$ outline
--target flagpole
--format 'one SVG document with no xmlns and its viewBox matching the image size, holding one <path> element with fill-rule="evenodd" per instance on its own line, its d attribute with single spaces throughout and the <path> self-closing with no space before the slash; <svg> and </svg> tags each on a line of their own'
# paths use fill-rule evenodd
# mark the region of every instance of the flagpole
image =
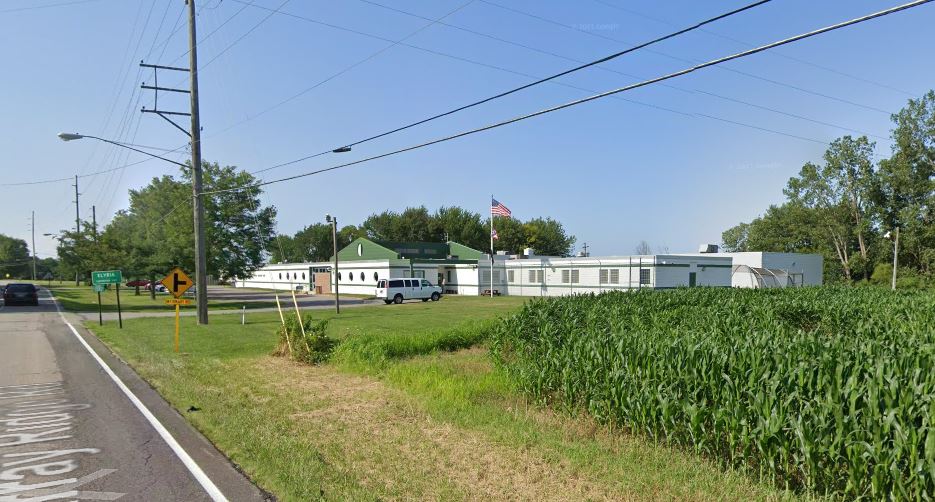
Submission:
<svg viewBox="0 0 935 502">
<path fill-rule="evenodd" d="M 493 266 L 494 262 L 493 229 L 493 216 L 494 216 L 492 211 L 493 207 L 493 194 L 491 194 L 490 211 L 490 296 L 492 299 L 494 295 L 493 288 Z"/>
</svg>

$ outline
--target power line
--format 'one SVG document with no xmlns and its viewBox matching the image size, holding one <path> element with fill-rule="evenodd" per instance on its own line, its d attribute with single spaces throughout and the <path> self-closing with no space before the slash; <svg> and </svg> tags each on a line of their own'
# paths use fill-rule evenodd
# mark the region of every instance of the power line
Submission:
<svg viewBox="0 0 935 502">
<path fill-rule="evenodd" d="M 912 93 L 893 86 L 864 77 L 845 72 L 801 58 L 788 55 L 777 51 L 772 51 L 773 55 L 813 67 L 854 80 L 890 90 L 906 95 L 915 97 L 918 93 Z M 670 26 L 676 26 L 675 23 L 624 7 L 617 5 L 605 0 L 591 0 L 597 3 L 633 15 L 659 23 Z M 753 44 L 737 38 L 717 32 L 706 29 L 698 30 L 714 37 L 720 38 L 747 47 L 753 47 Z"/>
<path fill-rule="evenodd" d="M 7 13 L 27 11 L 37 10 L 51 8 L 83 4 L 100 1 L 98 0 L 74 0 L 76 1 L 63 2 L 36 6 L 13 8 L 0 10 L 0 13 Z"/>
<path fill-rule="evenodd" d="M 198 41 L 198 45 L 200 45 L 222 28 L 232 20 L 253 4 L 254 0 L 249 1 L 251 2 L 245 4 L 237 11 L 220 24 L 213 30 Z M 169 63 L 170 66 L 190 53 L 192 49 L 188 49 Z M 204 5 L 201 9 L 205 9 Z"/>
<path fill-rule="evenodd" d="M 536 81 L 529 85 L 534 85 L 538 82 L 546 82 L 590 93 L 598 92 L 594 90 L 554 80 L 550 80 L 550 77 L 543 77 L 529 74 L 498 66 L 429 49 L 397 41 L 396 44 L 417 49 L 434 54 L 473 64 L 524 77 L 536 79 Z M 648 107 L 680 115 L 691 117 L 695 117 L 700 115 L 688 113 L 670 108 L 641 101 L 625 98 L 621 96 L 612 96 L 613 98 Z M 275 165 L 251 172 L 251 174 L 256 174 L 291 165 L 330 153 L 334 150 L 330 149 L 306 156 L 301 158 Z M 280 12 L 280 14 L 342 30 L 351 32 L 378 39 L 385 40 L 381 37 L 319 21 L 287 12 Z M 456 110 L 437 115 L 395 130 L 384 133 L 351 143 L 349 146 L 354 146 L 370 140 L 385 136 L 394 132 L 439 118 L 459 110 Z M 751 129 L 767 132 L 772 132 L 779 135 L 790 136 L 789 134 L 760 126 L 750 126 Z M 748 106 L 752 106 L 767 110 L 794 116 L 793 114 L 749 103 Z M 220 134 L 255 117 L 251 117 L 221 131 Z M 694 90 L 685 89 L 675 86 L 669 86 L 690 93 L 699 92 Z M 849 131 L 854 129 L 835 125 L 834 127 Z M 745 125 L 742 123 L 725 119 L 723 120 L 739 125 Z M 590 64 L 599 64 L 603 59 L 600 59 Z M 245 0 L 233 0 L 242 3 L 246 3 Z M 802 116 L 803 120 L 813 120 Z M 512 91 L 520 90 L 524 88 L 523 86 Z M 487 98 L 488 100 L 496 99 L 496 95 L 492 98 Z M 551 77 L 552 78 L 562 75 L 562 73 Z M 440 23 L 449 26 L 454 26 L 446 23 Z M 509 94 L 509 91 L 503 94 L 504 95 Z M 484 100 L 475 103 L 480 104 Z M 698 24 L 703 26 L 704 22 Z M 575 70 L 573 69 L 567 71 L 570 72 Z M 270 109 L 266 109 L 262 114 Z M 265 7 L 257 6 L 259 8 Z"/>
<path fill-rule="evenodd" d="M 62 182 L 66 181 L 70 182 L 74 180 L 74 176 L 68 176 L 70 177 L 24 182 L 0 183 L 0 186 L 23 186 L 45 184 Z M 132 163 L 122 165 L 114 168 L 78 175 L 79 178 L 86 178 L 108 173 L 154 160 L 151 158 L 146 158 Z M 188 146 L 188 144 L 186 144 L 168 152 L 172 153 L 177 152 Z"/>
<path fill-rule="evenodd" d="M 624 55 L 695 30 L 703 26 L 731 16 L 754 8 L 769 2 L 771 0 L 761 0 L 705 20 L 688 27 L 634 46 L 607 56 L 552 75 L 498 94 L 436 115 L 389 131 L 372 136 L 348 145 L 353 146 L 414 127 L 500 98 L 540 84 L 617 58 Z M 379 5 L 368 0 L 360 0 L 368 3 Z"/>
<path fill-rule="evenodd" d="M 387 157 L 490 130 L 606 97 L 682 76 L 696 71 L 753 55 L 771 49 L 895 13 L 929 3 L 935 0 L 917 0 L 904 4 L 790 37 L 774 42 L 705 62 L 674 72 L 579 99 L 477 128 L 366 158 L 288 177 L 225 189 L 201 192 L 200 196 L 249 189 L 296 179 L 339 169 Z"/>
<path fill-rule="evenodd" d="M 281 4 L 263 18 L 246 32 L 218 53 L 198 69 L 199 71 L 203 70 L 241 41 L 248 36 L 284 7 L 290 0 L 284 0 Z"/>
<path fill-rule="evenodd" d="M 725 96 L 712 92 L 696 89 L 696 92 L 728 101 L 764 110 L 817 124 L 831 127 L 887 141 L 890 139 L 882 135 L 872 133 L 828 122 L 815 119 L 796 114 L 749 102 Z M 720 120 L 720 118 L 706 115 L 706 117 Z M 761 128 L 752 125 L 748 127 Z M 745 124 L 737 123 L 741 125 L 747 125 Z"/>
<path fill-rule="evenodd" d="M 628 48 L 607 56 L 543 78 L 480 100 L 416 121 L 397 128 L 355 141 L 344 146 L 351 147 L 399 132 L 486 103 L 587 68 L 601 64 L 646 47 L 683 34 L 730 16 L 740 13 L 769 2 L 771 0 L 760 0 L 737 9 L 712 17 L 680 30 Z M 329 149 L 303 158 L 272 166 L 252 173 L 255 174 L 282 167 L 330 153 L 334 149 Z M 490 66 L 504 71 L 529 76 L 508 69 Z M 402 44 L 399 40 L 396 44 Z"/>
<path fill-rule="evenodd" d="M 889 111 L 876 107 L 855 102 L 777 80 L 764 77 L 748 72 L 720 65 L 719 69 L 762 81 L 796 90 L 805 93 L 857 107 L 889 115 Z M 485 4 L 550 24 L 577 31 L 586 35 L 623 45 L 627 45 L 626 41 L 606 35 L 583 29 L 579 27 L 562 23 L 549 18 L 497 3 L 490 0 L 479 0 Z M 688 64 L 695 64 L 695 61 L 654 49 L 647 49 L 648 52 Z"/>
<path fill-rule="evenodd" d="M 430 23 L 424 25 L 400 39 L 389 44 L 352 64 L 304 89 L 301 91 L 241 121 L 231 125 L 215 134 L 212 137 L 222 134 L 249 121 L 253 120 L 296 99 L 336 78 L 373 59 L 420 33 L 433 25 L 438 24 L 444 19 L 463 9 L 477 0 L 469 0 L 441 17 L 434 20 L 429 19 Z M 252 5 L 252 3 L 245 3 L 244 8 Z"/>
</svg>

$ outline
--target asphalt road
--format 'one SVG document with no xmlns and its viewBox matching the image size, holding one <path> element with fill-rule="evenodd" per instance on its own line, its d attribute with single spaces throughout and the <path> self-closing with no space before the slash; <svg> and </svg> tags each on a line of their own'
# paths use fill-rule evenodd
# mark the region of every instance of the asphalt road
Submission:
<svg viewBox="0 0 935 502">
<path fill-rule="evenodd" d="M 104 346 L 69 317 L 77 332 L 73 332 L 45 289 L 41 291 L 40 307 L 3 306 L 0 310 L 0 500 L 136 500 L 150 501 L 257 500 L 269 499 L 128 367 L 112 355 Z"/>
</svg>

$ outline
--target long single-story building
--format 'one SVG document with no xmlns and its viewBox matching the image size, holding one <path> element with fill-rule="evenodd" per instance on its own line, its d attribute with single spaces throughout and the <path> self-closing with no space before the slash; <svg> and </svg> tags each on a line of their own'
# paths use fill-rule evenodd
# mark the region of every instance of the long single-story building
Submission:
<svg viewBox="0 0 935 502">
<path fill-rule="evenodd" d="M 418 242 L 389 242 L 358 238 L 339 251 L 337 274 L 333 273 L 334 262 L 271 264 L 255 272 L 251 277 L 235 281 L 235 286 L 304 291 L 315 294 L 332 293 L 336 281 L 341 293 L 373 295 L 378 280 L 390 278 L 423 278 L 441 286 L 446 294 L 479 295 L 492 291 L 502 295 L 535 296 L 552 296 L 613 290 L 666 289 L 681 287 L 779 287 L 822 284 L 822 258 L 818 255 L 752 252 L 742 253 L 701 252 L 692 254 L 668 254 L 598 257 L 545 257 L 527 253 L 520 255 L 495 254 L 492 261 L 490 255 L 455 242 L 440 243 Z"/>
</svg>

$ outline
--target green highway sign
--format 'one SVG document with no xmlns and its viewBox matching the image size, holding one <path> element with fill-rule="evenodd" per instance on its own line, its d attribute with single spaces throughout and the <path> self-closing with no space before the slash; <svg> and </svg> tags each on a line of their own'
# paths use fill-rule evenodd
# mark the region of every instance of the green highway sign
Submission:
<svg viewBox="0 0 935 502">
<path fill-rule="evenodd" d="M 122 281 L 122 274 L 120 270 L 111 270 L 107 271 L 96 271 L 92 272 L 92 284 L 96 285 L 113 284 L 120 284 Z"/>
<path fill-rule="evenodd" d="M 93 290 L 98 293 L 104 292 L 106 289 L 106 285 L 104 284 L 94 284 L 93 286 Z"/>
</svg>

